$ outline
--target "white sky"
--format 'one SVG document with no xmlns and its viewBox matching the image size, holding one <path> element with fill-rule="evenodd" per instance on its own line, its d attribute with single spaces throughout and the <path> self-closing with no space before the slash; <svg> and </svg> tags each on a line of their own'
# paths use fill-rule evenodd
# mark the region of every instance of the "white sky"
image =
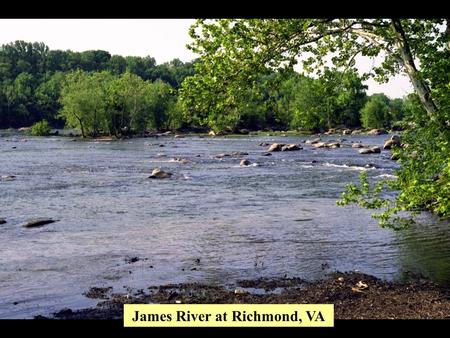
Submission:
<svg viewBox="0 0 450 338">
<path fill-rule="evenodd" d="M 153 56 L 158 64 L 177 58 L 185 62 L 194 59 L 195 55 L 185 47 L 189 42 L 188 28 L 195 21 L 192 19 L 0 19 L 0 45 L 12 42 L 16 40 L 23 40 L 29 42 L 44 42 L 51 49 L 82 51 L 96 49 L 105 50 L 114 55 Z M 386 84 L 378 84 L 371 80 L 367 82 L 369 87 L 368 94 L 383 92 L 390 97 L 402 97 L 413 90 L 406 76 L 397 76 Z M 371 67 L 373 61 L 361 60 L 357 64 L 358 68 L 367 69 Z"/>
</svg>

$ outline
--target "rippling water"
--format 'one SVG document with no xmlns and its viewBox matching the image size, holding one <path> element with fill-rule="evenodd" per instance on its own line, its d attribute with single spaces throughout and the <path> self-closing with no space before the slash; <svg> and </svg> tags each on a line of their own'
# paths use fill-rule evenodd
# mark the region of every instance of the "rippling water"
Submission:
<svg viewBox="0 0 450 338">
<path fill-rule="evenodd" d="M 299 143 L 306 137 L 173 138 L 169 137 L 138 139 L 112 142 L 78 141 L 60 137 L 36 138 L 4 134 L 0 139 L 0 175 L 16 175 L 14 180 L 0 179 L 0 216 L 9 222 L 0 226 L 0 318 L 24 318 L 39 314 L 47 314 L 65 307 L 78 308 L 90 306 L 97 302 L 81 295 L 92 286 L 113 286 L 116 292 L 125 291 L 124 287 L 142 288 L 151 285 L 192 281 L 231 284 L 240 279 L 277 276 L 296 276 L 311 280 L 321 278 L 332 270 L 357 270 L 387 279 L 401 279 L 411 273 L 424 275 L 442 284 L 450 284 L 450 226 L 429 216 L 424 216 L 419 224 L 402 233 L 380 228 L 367 211 L 356 207 L 337 207 L 335 203 L 347 183 L 357 181 L 361 170 L 368 170 L 369 176 L 380 179 L 392 177 L 396 163 L 390 160 L 388 151 L 373 155 L 360 155 L 350 147 L 350 141 L 360 141 L 372 145 L 382 145 L 386 136 L 346 136 L 346 147 L 339 149 L 315 149 L 306 144 L 301 151 L 275 153 L 271 156 L 262 156 L 266 148 L 257 145 L 261 142 Z M 217 153 L 243 151 L 250 153 L 246 158 L 259 166 L 239 167 L 239 158 L 213 158 Z M 25 220 L 34 217 L 50 217 L 60 221 L 40 228 L 27 229 L 20 226 Z M 167 180 L 152 180 L 147 178 L 155 166 L 173 172 L 174 176 Z M 125 260 L 136 255 L 141 259 L 131 264 Z M 188 159 L 187 165 L 176 162 L 174 158 Z"/>
</svg>

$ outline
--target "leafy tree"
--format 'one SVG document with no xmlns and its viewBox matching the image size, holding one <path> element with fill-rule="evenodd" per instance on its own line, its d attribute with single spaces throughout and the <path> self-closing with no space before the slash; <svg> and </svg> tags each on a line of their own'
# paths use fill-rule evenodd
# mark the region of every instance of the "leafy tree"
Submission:
<svg viewBox="0 0 450 338">
<path fill-rule="evenodd" d="M 367 129 L 378 128 L 387 128 L 390 126 L 392 117 L 390 107 L 390 100 L 386 95 L 382 94 L 373 94 L 368 100 L 364 106 L 361 110 L 361 118 L 362 126 Z"/>
<path fill-rule="evenodd" d="M 214 121 L 226 118 L 237 119 L 236 104 L 243 99 L 244 88 L 253 88 L 258 77 L 270 69 L 290 68 L 297 63 L 299 55 L 307 58 L 301 62 L 305 71 L 321 74 L 327 61 L 327 56 L 331 54 L 333 66 L 342 70 L 353 68 L 356 56 L 381 57 L 384 61 L 363 77 L 373 76 L 377 81 L 386 81 L 390 76 L 403 72 L 408 75 L 425 115 L 416 116 L 403 136 L 409 146 L 400 151 L 402 165 L 395 184 L 385 182 L 377 188 L 375 192 L 366 189 L 366 182 L 363 178 L 361 188 L 352 185 L 345 202 L 389 208 L 378 217 L 385 223 L 400 210 L 427 209 L 448 217 L 450 212 L 448 176 L 449 168 L 448 158 L 450 139 L 449 133 L 450 73 L 450 21 L 443 19 L 358 19 L 241 19 L 199 20 L 189 29 L 193 41 L 190 48 L 201 56 L 196 65 L 197 74 L 184 80 L 180 93 L 187 117 L 197 122 L 210 123 L 207 112 L 210 111 Z M 376 197 L 386 188 L 400 191 L 392 203 L 363 203 L 365 197 Z M 320 116 L 313 111 L 311 124 L 320 123 Z M 413 151 L 420 155 L 420 161 L 415 160 Z M 314 95 L 307 98 L 314 102 Z M 350 198 L 357 195 L 364 198 Z"/>
<path fill-rule="evenodd" d="M 138 132 L 144 132 L 147 122 L 147 108 L 146 99 L 147 83 L 138 76 L 125 71 L 119 78 L 113 80 L 108 91 L 108 105 L 107 110 L 108 126 L 110 133 L 117 136 L 131 133 L 132 128 Z"/>
<path fill-rule="evenodd" d="M 61 97 L 60 101 L 63 107 L 60 112 L 60 116 L 65 119 L 68 126 L 79 129 L 82 133 L 83 137 L 90 136 L 96 137 L 103 131 L 107 130 L 106 120 L 107 94 L 108 86 L 111 80 L 111 74 L 107 72 L 94 73 L 89 74 L 79 70 L 67 75 L 61 91 Z"/>
<path fill-rule="evenodd" d="M 147 126 L 157 130 L 169 128 L 170 123 L 176 123 L 173 120 L 176 115 L 171 115 L 171 110 L 175 109 L 175 99 L 173 89 L 170 85 L 161 80 L 157 80 L 149 85 L 146 94 L 146 101 L 149 118 Z"/>
<path fill-rule="evenodd" d="M 65 78 L 65 74 L 60 71 L 56 72 L 46 80 L 40 84 L 37 88 L 35 92 L 35 96 L 36 108 L 41 118 L 52 121 L 52 123 L 56 125 L 60 125 L 60 121 L 56 118 L 61 107 L 59 100 L 62 86 Z"/>
</svg>

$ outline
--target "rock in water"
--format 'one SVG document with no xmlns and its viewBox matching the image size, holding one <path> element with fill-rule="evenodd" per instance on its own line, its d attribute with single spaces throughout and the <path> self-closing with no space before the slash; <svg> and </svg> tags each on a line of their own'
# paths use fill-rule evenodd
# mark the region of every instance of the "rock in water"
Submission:
<svg viewBox="0 0 450 338">
<path fill-rule="evenodd" d="M 267 150 L 268 152 L 281 151 L 282 147 L 286 145 L 285 144 L 279 143 L 273 143 Z"/>
<path fill-rule="evenodd" d="M 220 158 L 229 157 L 232 155 L 225 153 L 221 153 L 216 155 L 215 154 L 215 158 Z"/>
<path fill-rule="evenodd" d="M 152 174 L 148 177 L 154 179 L 159 179 L 170 178 L 172 175 L 172 173 L 168 172 L 166 172 L 158 168 L 154 169 L 152 172 Z"/>
<path fill-rule="evenodd" d="M 231 156 L 237 156 L 235 157 L 250 155 L 246 152 L 237 151 L 233 152 L 232 151 Z"/>
<path fill-rule="evenodd" d="M 387 132 L 383 129 L 373 129 L 369 131 L 368 130 L 367 135 L 376 135 L 387 134 Z"/>
<path fill-rule="evenodd" d="M 321 140 L 320 138 L 316 138 L 311 140 L 307 140 L 303 143 L 308 144 L 315 144 L 320 142 Z"/>
<path fill-rule="evenodd" d="M 242 160 L 241 159 L 240 166 L 248 166 L 252 163 L 248 160 L 246 159 Z"/>
<path fill-rule="evenodd" d="M 338 142 L 318 142 L 311 145 L 315 148 L 340 148 L 340 143 Z"/>
<path fill-rule="evenodd" d="M 0 224 L 4 224 L 7 223 L 5 219 L 1 218 L 0 219 Z"/>
<path fill-rule="evenodd" d="M 400 141 L 400 137 L 397 135 L 392 135 L 390 139 L 386 141 L 383 147 L 383 149 L 390 149 L 394 146 L 400 147 L 401 145 Z"/>
<path fill-rule="evenodd" d="M 352 148 L 365 148 L 368 147 L 363 144 L 359 142 L 355 143 L 353 143 L 352 146 Z"/>
<path fill-rule="evenodd" d="M 16 176 L 14 175 L 2 175 L 1 177 L 0 175 L 0 180 L 4 180 L 8 181 L 15 180 L 16 178 Z"/>
<path fill-rule="evenodd" d="M 359 150 L 359 153 L 362 154 L 370 154 L 379 153 L 381 152 L 381 148 L 379 147 L 373 147 L 369 148 L 364 148 Z"/>
<path fill-rule="evenodd" d="M 303 149 L 296 144 L 288 144 L 281 147 L 281 151 L 291 151 L 299 150 Z"/>
<path fill-rule="evenodd" d="M 45 218 L 38 218 L 36 219 L 32 219 L 25 221 L 27 222 L 23 224 L 23 227 L 29 228 L 34 227 L 38 227 L 55 222 L 56 222 L 56 220 Z"/>
</svg>

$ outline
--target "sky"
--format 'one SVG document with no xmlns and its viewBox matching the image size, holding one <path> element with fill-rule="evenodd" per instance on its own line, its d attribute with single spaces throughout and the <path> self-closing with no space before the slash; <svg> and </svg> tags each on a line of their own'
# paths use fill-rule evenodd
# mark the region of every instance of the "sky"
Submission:
<svg viewBox="0 0 450 338">
<path fill-rule="evenodd" d="M 0 45 L 12 42 L 16 40 L 23 40 L 29 42 L 43 42 L 52 49 L 79 51 L 98 49 L 107 51 L 113 55 L 134 56 L 153 56 L 158 64 L 177 58 L 185 62 L 193 59 L 197 56 L 185 47 L 190 41 L 188 30 L 190 26 L 195 20 L 191 19 L 0 19 Z M 372 80 L 367 80 L 368 94 L 383 93 L 392 98 L 404 96 L 413 91 L 407 76 L 398 75 L 390 80 L 387 84 L 378 84 Z M 359 58 L 356 66 L 361 70 L 369 70 L 372 66 L 373 60 Z"/>
</svg>

